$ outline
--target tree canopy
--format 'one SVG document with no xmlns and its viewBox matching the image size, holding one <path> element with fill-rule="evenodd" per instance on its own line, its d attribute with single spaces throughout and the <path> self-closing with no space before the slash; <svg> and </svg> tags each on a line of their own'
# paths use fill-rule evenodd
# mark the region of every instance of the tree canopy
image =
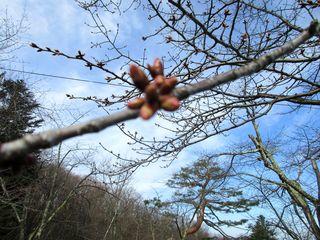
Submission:
<svg viewBox="0 0 320 240">
<path fill-rule="evenodd" d="M 252 232 L 249 238 L 251 240 L 277 240 L 275 232 L 271 228 L 263 215 L 260 215 L 253 226 L 251 226 L 251 230 Z"/>
</svg>

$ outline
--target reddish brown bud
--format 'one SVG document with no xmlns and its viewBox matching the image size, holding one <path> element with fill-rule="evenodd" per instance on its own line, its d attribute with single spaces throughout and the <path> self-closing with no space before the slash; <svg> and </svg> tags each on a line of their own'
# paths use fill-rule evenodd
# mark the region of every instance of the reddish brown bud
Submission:
<svg viewBox="0 0 320 240">
<path fill-rule="evenodd" d="M 164 76 L 160 75 L 159 75 L 157 76 L 156 76 L 154 80 L 157 86 L 161 86 L 164 82 L 165 80 Z"/>
<path fill-rule="evenodd" d="M 160 95 L 159 98 L 159 102 L 161 103 L 165 101 L 169 98 L 173 96 L 174 95 L 168 94 L 164 95 Z"/>
<path fill-rule="evenodd" d="M 131 109 L 138 109 L 145 103 L 145 99 L 143 98 L 137 98 L 133 100 L 129 102 L 128 102 L 127 106 Z"/>
<path fill-rule="evenodd" d="M 153 78 L 154 78 L 159 75 L 163 75 L 164 73 L 164 68 L 162 63 L 160 59 L 158 58 L 156 58 L 154 62 L 153 66 L 149 65 L 147 66 L 150 73 Z"/>
<path fill-rule="evenodd" d="M 157 101 L 158 98 L 157 87 L 155 83 L 152 83 L 148 85 L 145 89 L 145 93 L 147 101 L 150 103 Z"/>
<path fill-rule="evenodd" d="M 148 103 L 146 103 L 141 107 L 140 112 L 140 117 L 145 120 L 147 120 L 151 118 L 156 112 L 158 109 L 158 104 L 156 103 L 152 104 Z"/>
<path fill-rule="evenodd" d="M 243 40 L 249 39 L 248 38 L 248 34 L 247 33 L 243 33 L 241 36 Z"/>
<path fill-rule="evenodd" d="M 160 92 L 161 94 L 165 94 L 170 93 L 177 83 L 177 79 L 175 77 L 171 77 L 166 79 L 165 80 L 161 87 L 160 88 Z"/>
<path fill-rule="evenodd" d="M 180 106 L 180 101 L 175 96 L 171 96 L 167 98 L 162 101 L 161 102 L 161 108 L 162 108 L 167 111 L 173 111 L 177 110 Z"/>
<path fill-rule="evenodd" d="M 136 65 L 132 64 L 131 66 L 130 64 L 130 73 L 129 73 L 136 87 L 142 91 L 144 91 L 145 88 L 149 83 L 148 79 L 144 72 Z"/>
<path fill-rule="evenodd" d="M 160 74 L 158 75 L 163 75 L 164 71 L 164 69 L 162 61 L 158 58 L 157 57 L 154 61 L 154 62 L 153 66 L 158 73 Z"/>
<path fill-rule="evenodd" d="M 177 82 L 178 82 L 176 77 L 170 77 L 166 79 L 166 81 L 168 84 L 169 85 L 173 88 L 176 86 Z"/>
<path fill-rule="evenodd" d="M 231 15 L 231 13 L 229 9 L 226 9 L 224 12 L 225 16 Z"/>
<path fill-rule="evenodd" d="M 172 89 L 168 83 L 166 82 L 164 82 L 160 88 L 160 93 L 162 94 L 166 94 L 170 93 Z"/>
</svg>

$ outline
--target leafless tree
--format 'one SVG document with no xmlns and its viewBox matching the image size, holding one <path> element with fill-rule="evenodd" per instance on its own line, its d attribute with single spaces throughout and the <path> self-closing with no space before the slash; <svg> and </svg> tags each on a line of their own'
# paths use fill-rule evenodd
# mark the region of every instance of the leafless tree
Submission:
<svg viewBox="0 0 320 240">
<path fill-rule="evenodd" d="M 43 51 L 81 61 L 89 68 L 98 68 L 106 72 L 108 80 L 130 88 L 124 92 L 112 95 L 114 100 L 89 98 L 109 108 L 116 103 L 123 103 L 139 95 L 126 72 L 120 75 L 107 67 L 114 62 L 122 62 L 125 67 L 129 61 L 143 67 L 146 61 L 147 51 L 141 50 L 144 56 L 140 59 L 127 54 L 130 49 L 120 44 L 117 33 L 121 30 L 120 25 L 116 32 L 111 32 L 103 22 L 103 14 L 126 14 L 141 8 L 149 14 L 146 20 L 160 26 L 153 32 L 142 37 L 146 41 L 154 38 L 163 43 L 168 50 L 164 58 L 167 76 L 177 76 L 182 89 L 175 92 L 180 99 L 193 95 L 184 101 L 179 111 L 172 114 L 159 112 L 158 116 L 164 119 L 163 123 L 172 126 L 168 128 L 160 122 L 158 126 L 169 131 L 165 139 L 155 139 L 133 133 L 124 127 L 122 131 L 132 139 L 131 144 L 144 158 L 137 161 L 130 159 L 130 165 L 122 166 L 123 169 L 133 168 L 145 163 L 159 159 L 174 160 L 183 149 L 213 136 L 247 124 L 252 120 L 246 113 L 245 108 L 249 106 L 257 106 L 256 119 L 268 114 L 276 104 L 284 104 L 294 110 L 304 105 L 311 106 L 319 105 L 318 96 L 319 89 L 318 78 L 319 63 L 318 38 L 309 38 L 292 48 L 284 55 L 279 56 L 247 74 L 237 76 L 242 78 L 236 82 L 224 81 L 225 71 L 232 75 L 234 70 L 255 63 L 257 58 L 282 46 L 302 33 L 306 23 L 315 20 L 315 13 L 319 7 L 316 1 L 287 1 L 280 4 L 270 1 L 201 1 L 194 3 L 190 1 L 176 1 L 160 2 L 148 0 L 143 2 L 133 1 L 127 2 L 98 0 L 100 1 L 78 1 L 79 5 L 92 16 L 94 31 L 105 38 L 92 46 L 108 48 L 111 57 L 105 60 L 90 60 L 81 52 L 74 56 L 49 48 L 37 47 L 39 51 Z M 83 127 L 85 130 L 74 130 L 79 134 L 68 132 L 68 137 L 99 130 L 112 124 L 138 117 L 136 111 L 127 111 L 100 122 L 92 128 Z M 200 82 L 218 75 L 217 83 L 203 88 L 205 84 Z M 43 141 L 42 147 L 48 147 L 66 138 L 60 136 L 50 143 Z"/>
<path fill-rule="evenodd" d="M 252 120 L 253 134 L 249 136 L 248 140 L 231 147 L 229 152 L 220 153 L 216 154 L 225 159 L 232 164 L 232 170 L 241 187 L 247 188 L 251 196 L 247 196 L 260 201 L 264 209 L 269 209 L 268 214 L 272 219 L 273 226 L 280 232 L 282 232 L 283 239 L 319 239 L 319 221 L 318 217 L 319 207 L 319 183 L 318 179 L 319 173 L 318 161 L 319 155 L 319 130 L 315 127 L 306 126 L 299 128 L 296 132 L 285 135 L 281 134 L 279 138 L 267 138 L 261 132 L 257 120 Z"/>
<path fill-rule="evenodd" d="M 9 161 L 14 157 L 24 155 L 36 149 L 52 147 L 66 139 L 84 134 L 98 131 L 127 120 L 133 119 L 138 117 L 140 111 L 135 109 L 133 110 L 129 109 L 111 115 L 107 117 L 98 118 L 83 124 L 79 124 L 57 130 L 49 131 L 34 135 L 27 135 L 23 138 L 7 143 L 0 145 L 1 161 Z M 174 89 L 171 94 L 177 99 L 183 100 L 198 93 L 206 92 L 214 88 L 233 81 L 237 79 L 251 75 L 262 70 L 282 57 L 294 51 L 300 46 L 310 39 L 320 31 L 318 22 L 313 22 L 308 28 L 304 30 L 294 39 L 288 42 L 282 46 L 242 66 L 225 72 L 206 79 L 199 82 Z M 133 135 L 127 131 L 127 136 L 134 140 L 133 144 L 143 144 L 138 153 L 146 154 L 144 147 L 150 148 L 150 151 L 156 151 L 151 155 L 147 154 L 149 157 L 137 162 L 128 161 L 129 165 L 125 166 L 121 166 L 123 172 L 129 169 L 135 168 L 142 164 L 161 158 L 161 152 L 170 159 L 171 152 L 176 156 L 182 149 L 190 144 L 185 145 L 181 144 L 177 145 L 174 140 L 169 138 L 169 141 L 161 141 L 160 144 L 167 143 L 159 148 L 155 139 L 145 142 L 140 136 L 138 140 L 136 134 Z M 30 45 L 40 51 L 50 52 L 56 55 L 66 56 L 58 50 L 53 50 L 49 48 L 42 48 L 33 43 Z M 85 59 L 83 54 L 79 52 L 80 57 L 71 57 L 85 62 L 90 68 L 94 66 L 103 69 L 102 65 L 98 63 L 94 64 Z M 208 131 L 200 131 L 207 137 L 203 138 L 197 136 L 195 143 L 208 138 L 213 135 L 206 132 Z M 139 68 L 134 67 L 139 73 L 143 77 L 143 81 L 147 81 L 146 77 Z M 157 104 L 161 95 L 157 95 L 157 88 L 154 96 Z M 150 66 L 149 70 L 152 76 L 157 78 L 152 69 L 154 67 Z M 135 73 L 130 70 L 134 81 L 135 81 Z M 161 70 L 160 78 L 163 78 L 163 71 Z M 157 84 L 155 79 L 151 85 Z M 139 88 L 137 82 L 134 84 Z M 235 125 L 228 130 L 235 128 Z M 192 131 L 195 132 L 198 126 Z M 149 94 L 145 92 L 147 98 Z M 154 95 L 150 93 L 149 97 Z"/>
<path fill-rule="evenodd" d="M 19 43 L 20 37 L 20 36 L 25 30 L 26 29 L 25 24 L 25 16 L 22 16 L 20 20 L 18 21 L 13 20 L 9 15 L 6 9 L 2 9 L 0 13 L 1 14 L 0 21 L 0 63 L 2 64 L 7 61 L 13 58 L 13 54 L 14 50 L 15 50 L 21 46 L 20 41 Z"/>
<path fill-rule="evenodd" d="M 101 35 L 102 41 L 93 44 L 93 47 L 105 47 L 111 50 L 111 55 L 116 57 L 105 60 L 106 64 L 116 61 L 125 64 L 132 62 L 142 66 L 147 59 L 148 50 L 141 49 L 142 59 L 134 58 L 132 54 L 127 53 L 131 48 L 122 45 L 117 33 L 121 32 L 121 24 L 114 33 L 103 22 L 103 14 L 122 14 L 142 8 L 151 24 L 159 27 L 150 33 L 145 33 L 143 40 L 147 42 L 153 39 L 168 49 L 164 58 L 168 76 L 179 76 L 179 86 L 187 86 L 207 78 L 244 65 L 260 56 L 281 46 L 287 41 L 296 37 L 303 30 L 305 22 L 316 19 L 316 12 L 319 8 L 319 3 L 315 1 L 287 1 L 283 2 L 243 0 L 225 1 L 176 1 L 170 0 L 166 2 L 149 0 L 145 1 L 99 1 L 78 1 L 80 6 L 92 16 L 94 32 Z M 298 109 L 304 105 L 311 106 L 319 105 L 318 95 L 319 89 L 318 73 L 319 63 L 318 38 L 313 38 L 294 50 L 289 56 L 275 60 L 262 71 L 243 78 L 236 82 L 226 84 L 203 92 L 189 98 L 183 104 L 179 112 L 172 114 L 158 113 L 164 120 L 157 126 L 168 131 L 165 139 L 155 140 L 139 134 L 130 133 L 129 128 L 125 133 L 132 139 L 132 143 L 142 155 L 147 155 L 145 162 L 163 158 L 171 161 L 186 147 L 200 142 L 213 136 L 247 124 L 251 119 L 246 113 L 245 108 L 249 106 L 258 106 L 256 118 L 260 118 L 267 114 L 277 105 L 285 105 L 289 107 L 284 112 Z M 136 95 L 128 90 L 126 95 L 114 96 L 122 102 Z M 118 79 L 122 85 L 126 83 L 122 79 Z"/>
<path fill-rule="evenodd" d="M 278 179 L 273 181 L 272 176 L 270 184 L 266 183 L 263 189 L 262 193 L 269 193 L 271 196 L 279 194 L 281 197 L 281 193 L 288 195 L 283 198 L 283 202 L 286 202 L 288 207 L 300 222 L 304 229 L 309 229 L 305 232 L 307 236 L 311 234 L 316 239 L 320 239 L 319 224 L 319 169 L 317 161 L 319 158 L 319 144 L 318 146 L 319 132 L 315 129 L 300 129 L 300 136 L 290 140 L 296 142 L 292 144 L 291 149 L 287 145 L 287 148 L 269 144 L 263 141 L 257 124 L 253 121 L 253 125 L 255 132 L 255 136 L 250 136 L 251 141 L 259 152 L 258 160 L 262 162 L 266 168 L 276 175 Z M 300 225 L 291 228 L 286 226 L 281 215 L 278 215 L 279 225 L 287 229 L 294 229 Z M 286 209 L 282 207 L 282 214 L 288 213 Z M 295 232 L 286 231 L 293 237 Z M 276 203 L 269 200 L 271 206 Z M 265 189 L 269 186 L 269 190 Z M 289 201 L 284 199 L 289 199 Z"/>
</svg>

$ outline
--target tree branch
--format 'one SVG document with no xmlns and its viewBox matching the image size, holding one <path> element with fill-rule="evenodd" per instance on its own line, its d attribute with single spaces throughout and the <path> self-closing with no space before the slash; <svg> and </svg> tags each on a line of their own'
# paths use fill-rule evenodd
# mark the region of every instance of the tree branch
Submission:
<svg viewBox="0 0 320 240">
<path fill-rule="evenodd" d="M 59 129 L 47 131 L 38 134 L 26 135 L 22 138 L 6 143 L 0 144 L 0 166 L 9 162 L 14 158 L 25 155 L 39 149 L 49 148 L 58 144 L 67 139 L 89 133 L 98 132 L 108 127 L 124 121 L 137 118 L 140 113 L 136 110 L 125 109 L 126 110 L 104 117 L 94 119 L 85 123 L 75 125 Z M 301 45 L 314 36 L 320 34 L 320 26 L 319 22 L 315 21 L 296 38 L 277 49 L 247 64 L 240 67 L 212 77 L 200 82 L 183 87 L 175 89 L 174 94 L 181 100 L 185 99 L 190 96 L 200 92 L 206 91 L 223 84 L 231 82 L 244 76 L 247 76 L 253 74 L 262 70 L 277 59 L 286 55 L 292 52 Z"/>
</svg>

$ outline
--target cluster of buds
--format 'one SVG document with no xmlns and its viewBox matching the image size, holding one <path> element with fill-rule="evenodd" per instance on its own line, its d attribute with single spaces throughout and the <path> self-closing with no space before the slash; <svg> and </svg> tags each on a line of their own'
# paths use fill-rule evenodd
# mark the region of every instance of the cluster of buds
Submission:
<svg viewBox="0 0 320 240">
<path fill-rule="evenodd" d="M 135 85 L 145 96 L 137 98 L 132 101 L 128 102 L 128 107 L 131 109 L 140 109 L 140 117 L 146 120 L 151 118 L 155 114 L 158 109 L 163 109 L 167 111 L 173 111 L 177 110 L 180 106 L 180 102 L 178 98 L 174 96 L 172 92 L 177 83 L 176 77 L 165 77 L 163 64 L 160 59 L 156 58 L 152 66 L 148 65 L 147 67 L 153 80 L 149 81 L 147 76 L 141 68 L 134 64 L 130 65 L 130 75 Z"/>
</svg>

